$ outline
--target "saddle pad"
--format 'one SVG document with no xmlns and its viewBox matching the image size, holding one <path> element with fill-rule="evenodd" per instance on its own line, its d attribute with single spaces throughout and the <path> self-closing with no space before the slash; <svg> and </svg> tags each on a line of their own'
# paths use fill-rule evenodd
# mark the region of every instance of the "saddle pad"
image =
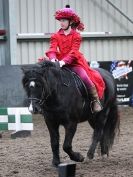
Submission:
<svg viewBox="0 0 133 177">
<path fill-rule="evenodd" d="M 74 72 L 69 69 L 69 68 L 64 67 L 62 68 L 64 72 L 70 72 L 70 73 L 72 76 L 77 89 L 83 98 L 88 98 L 88 90 L 84 83 L 78 75 Z M 70 83 L 68 77 L 67 79 L 65 74 L 63 74 L 63 79 L 62 77 L 63 83 L 67 86 L 69 86 Z"/>
</svg>

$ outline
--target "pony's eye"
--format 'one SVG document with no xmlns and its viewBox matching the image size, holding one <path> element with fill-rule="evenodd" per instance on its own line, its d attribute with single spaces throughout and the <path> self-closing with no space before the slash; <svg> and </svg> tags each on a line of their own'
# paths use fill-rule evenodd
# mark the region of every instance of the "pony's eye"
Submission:
<svg viewBox="0 0 133 177">
<path fill-rule="evenodd" d="M 36 83 L 36 87 L 41 87 L 41 84 L 40 83 Z"/>
</svg>

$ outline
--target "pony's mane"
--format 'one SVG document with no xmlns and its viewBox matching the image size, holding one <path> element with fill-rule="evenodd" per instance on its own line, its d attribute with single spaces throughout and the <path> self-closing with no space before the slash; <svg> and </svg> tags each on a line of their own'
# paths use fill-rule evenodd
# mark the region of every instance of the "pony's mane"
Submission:
<svg viewBox="0 0 133 177">
<path fill-rule="evenodd" d="M 38 74 L 42 74 L 44 70 L 50 67 L 52 67 L 56 68 L 56 64 L 50 61 L 47 60 L 33 65 L 24 66 L 21 68 L 24 74 L 27 75 L 34 75 L 35 73 Z"/>
<path fill-rule="evenodd" d="M 39 64 L 42 68 L 51 67 L 56 67 L 56 64 L 55 63 L 50 61 L 51 60 L 46 60 L 44 61 L 39 63 Z"/>
<path fill-rule="evenodd" d="M 45 60 L 45 61 L 38 63 L 32 66 L 24 67 L 22 68 L 24 75 L 22 81 L 23 85 L 25 85 L 25 83 L 32 79 L 39 80 L 45 81 L 43 80 L 45 79 L 48 81 L 46 82 L 52 81 L 53 85 L 55 84 L 55 79 L 53 79 L 53 74 L 55 78 L 60 77 L 60 71 L 59 73 L 60 67 L 58 62 L 52 62 L 48 60 Z"/>
</svg>

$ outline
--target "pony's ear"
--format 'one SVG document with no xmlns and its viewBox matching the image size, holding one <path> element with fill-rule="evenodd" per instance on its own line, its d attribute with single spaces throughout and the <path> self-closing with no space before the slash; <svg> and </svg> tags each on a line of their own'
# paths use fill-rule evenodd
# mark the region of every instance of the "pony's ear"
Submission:
<svg viewBox="0 0 133 177">
<path fill-rule="evenodd" d="M 27 71 L 25 67 L 21 67 L 22 72 L 25 74 Z"/>
<path fill-rule="evenodd" d="M 21 69 L 24 74 L 28 72 L 30 69 L 30 68 L 23 66 L 22 65 Z"/>
<path fill-rule="evenodd" d="M 33 70 L 35 71 L 42 68 L 41 67 L 39 64 L 31 64 L 29 65 L 24 65 L 21 67 L 21 71 L 22 70 L 24 74 L 30 71 L 34 71 Z"/>
</svg>

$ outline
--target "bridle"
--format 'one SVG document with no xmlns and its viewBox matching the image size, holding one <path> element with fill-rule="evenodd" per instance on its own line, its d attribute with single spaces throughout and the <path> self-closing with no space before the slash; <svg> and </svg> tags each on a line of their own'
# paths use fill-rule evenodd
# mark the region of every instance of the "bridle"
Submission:
<svg viewBox="0 0 133 177">
<path fill-rule="evenodd" d="M 42 92 L 40 99 L 35 97 L 29 97 L 28 100 L 33 101 L 33 100 L 37 101 L 40 106 L 42 106 L 47 100 L 50 95 L 51 94 L 46 95 L 46 93 L 44 89 L 43 87 Z M 35 79 L 32 78 L 31 80 L 33 81 Z"/>
</svg>

